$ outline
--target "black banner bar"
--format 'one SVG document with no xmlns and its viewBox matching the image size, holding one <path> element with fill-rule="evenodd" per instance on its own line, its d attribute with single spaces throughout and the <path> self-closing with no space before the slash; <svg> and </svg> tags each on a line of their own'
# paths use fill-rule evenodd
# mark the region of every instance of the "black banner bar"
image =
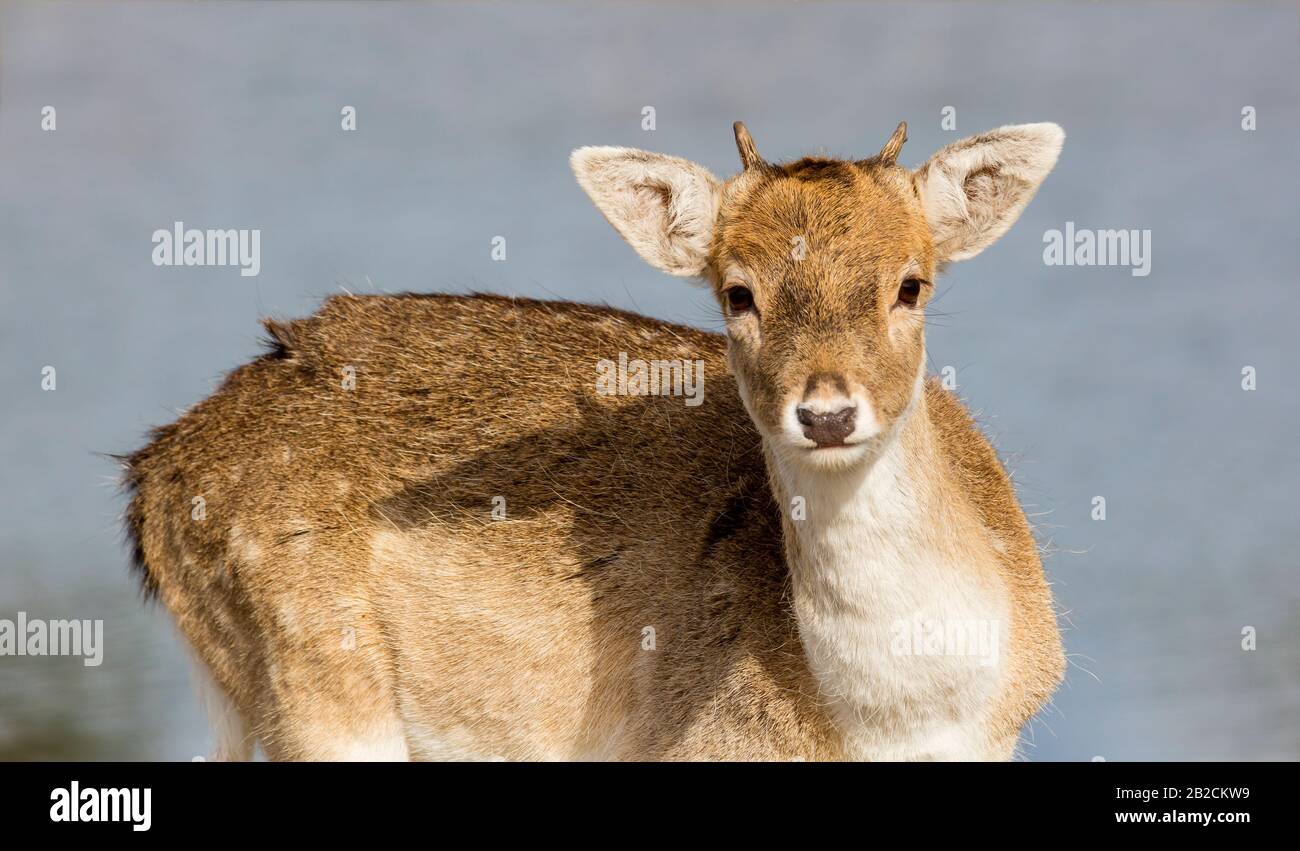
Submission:
<svg viewBox="0 0 1300 851">
<path fill-rule="evenodd" d="M 924 825 L 927 831 L 982 828 L 1011 819 L 1024 826 L 1040 824 L 1055 837 L 1081 831 L 1181 835 L 1190 831 L 1225 839 L 1258 826 L 1287 827 L 1281 813 L 1294 781 L 1294 764 L 1136 763 L 961 765 L 836 765 L 802 764 L 727 765 L 461 764 L 456 765 L 137 763 L 14 763 L 0 765 L 0 816 L 4 826 L 50 835 L 217 838 L 287 834 L 299 837 L 382 825 L 387 829 L 469 826 L 491 831 L 497 820 L 581 832 L 584 819 L 652 812 L 656 825 L 705 818 L 718 830 L 748 831 L 776 820 L 828 822 L 848 818 L 869 820 L 868 828 Z"/>
</svg>

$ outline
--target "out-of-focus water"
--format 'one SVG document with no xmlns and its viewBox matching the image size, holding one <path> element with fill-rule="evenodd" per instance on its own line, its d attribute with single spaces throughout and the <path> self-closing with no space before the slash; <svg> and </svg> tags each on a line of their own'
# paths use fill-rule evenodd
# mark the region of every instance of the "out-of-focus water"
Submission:
<svg viewBox="0 0 1300 851">
<path fill-rule="evenodd" d="M 955 367 L 960 388 L 1013 468 L 1045 542 L 1073 663 L 1067 684 L 1029 732 L 1031 759 L 1300 758 L 1300 597 L 1295 540 L 1297 472 L 1297 226 L 1300 53 L 1295 4 L 904 4 L 640 5 L 109 4 L 4 4 L 0 20 L 0 615 L 105 620 L 105 664 L 86 668 L 80 660 L 0 657 L 0 758 L 189 759 L 209 746 L 180 647 L 163 613 L 139 606 L 121 540 L 114 465 L 95 453 L 130 450 L 257 350 L 259 315 L 305 315 L 332 290 L 479 290 L 602 302 L 704 327 L 718 327 L 704 292 L 643 267 L 573 185 L 566 155 L 580 144 L 623 144 L 688 156 L 723 174 L 736 169 L 730 122 L 745 119 L 766 157 L 874 154 L 901 118 L 912 128 L 901 160 L 913 166 L 946 141 L 1008 122 L 1057 120 L 1069 133 L 1062 161 L 1015 229 L 980 257 L 950 269 L 929 335 L 931 370 Z M 250 279 L 231 269 L 154 267 L 150 234 L 179 220 L 192 227 L 261 228 L 262 274 Z M 1069 221 L 1082 227 L 1151 229 L 1152 274 L 1134 278 L 1126 268 L 1045 267 L 1042 234 Z M 490 259 L 492 237 L 507 237 L 507 261 Z M 340 130 L 343 106 L 356 107 L 358 130 Z M 41 109 L 56 107 L 57 130 L 41 131 Z M 44 366 L 57 368 L 57 390 L 41 390 Z M 956 132 L 940 127 L 943 107 L 956 108 Z M 1242 107 L 1255 107 L 1257 130 L 1242 130 Z M 1244 366 L 1256 368 L 1257 390 L 1241 389 Z M 1256 629 L 1257 650 L 1241 649 L 1243 627 Z M 1106 520 L 1092 520 L 1093 497 L 1106 497 Z M 655 107 L 656 129 L 642 130 L 642 107 Z"/>
</svg>

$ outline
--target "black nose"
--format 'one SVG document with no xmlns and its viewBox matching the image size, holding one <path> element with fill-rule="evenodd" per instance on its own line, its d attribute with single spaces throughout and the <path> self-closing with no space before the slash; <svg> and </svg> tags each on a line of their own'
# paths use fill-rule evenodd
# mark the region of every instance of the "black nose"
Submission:
<svg viewBox="0 0 1300 851">
<path fill-rule="evenodd" d="M 798 420 L 802 426 L 805 437 L 814 441 L 821 447 L 843 445 L 845 439 L 855 429 L 856 406 L 851 405 L 833 413 L 819 414 L 804 406 L 799 406 L 796 411 Z"/>
</svg>

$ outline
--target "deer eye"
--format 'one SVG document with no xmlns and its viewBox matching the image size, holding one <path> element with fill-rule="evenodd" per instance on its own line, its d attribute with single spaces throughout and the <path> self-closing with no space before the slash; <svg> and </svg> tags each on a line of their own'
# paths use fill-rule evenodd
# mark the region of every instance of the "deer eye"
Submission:
<svg viewBox="0 0 1300 851">
<path fill-rule="evenodd" d="M 728 308 L 734 313 L 743 313 L 753 309 L 754 304 L 752 291 L 745 286 L 733 286 L 726 289 L 725 294 Z"/>
<path fill-rule="evenodd" d="M 900 285 L 897 298 L 897 303 L 910 307 L 914 307 L 917 303 L 923 286 L 925 282 L 918 278 L 907 278 Z"/>
</svg>

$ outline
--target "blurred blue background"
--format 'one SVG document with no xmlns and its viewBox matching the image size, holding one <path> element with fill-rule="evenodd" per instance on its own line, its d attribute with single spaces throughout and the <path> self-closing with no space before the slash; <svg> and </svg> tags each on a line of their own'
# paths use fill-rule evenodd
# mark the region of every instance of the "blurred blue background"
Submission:
<svg viewBox="0 0 1300 851">
<path fill-rule="evenodd" d="M 1056 120 L 1069 134 L 1060 163 L 1016 227 L 983 255 L 949 270 L 929 333 L 931 371 L 954 366 L 959 387 L 1008 463 L 1045 545 L 1072 663 L 1065 687 L 1025 733 L 1031 760 L 1300 758 L 1300 591 L 1296 550 L 1298 270 L 1296 138 L 1300 137 L 1300 23 L 1294 3 L 1115 4 L 935 3 L 627 4 L 5 3 L 0 19 L 0 616 L 104 618 L 106 662 L 0 657 L 0 758 L 191 759 L 210 744 L 179 642 L 164 612 L 140 605 L 123 547 L 115 466 L 95 453 L 129 451 L 258 350 L 260 315 L 304 316 L 329 292 L 479 290 L 600 302 L 710 329 L 719 325 L 706 293 L 644 267 L 587 202 L 567 168 L 568 151 L 585 143 L 630 145 L 689 157 L 724 175 L 738 168 L 729 125 L 743 118 L 769 160 L 815 153 L 870 156 L 904 118 L 911 134 L 900 161 L 914 167 L 945 142 L 1007 123 Z M 151 232 L 180 220 L 193 227 L 261 228 L 261 276 L 241 277 L 235 268 L 158 268 L 151 263 Z M 1133 278 L 1127 268 L 1045 267 L 1042 234 L 1071 220 L 1079 227 L 1151 229 L 1152 274 Z M 41 391 L 43 366 L 57 367 L 57 391 Z M 492 237 L 507 237 L 507 261 L 491 260 Z M 340 129 L 343 106 L 357 108 L 357 131 Z M 41 130 L 41 109 L 57 108 L 57 130 Z M 1241 389 L 1242 367 L 1256 368 L 1258 390 Z M 1093 496 L 1106 497 L 1106 520 L 1091 519 Z M 1243 107 L 1255 107 L 1258 129 L 1242 130 Z M 1257 630 L 1257 650 L 1240 646 L 1246 626 Z M 655 107 L 656 129 L 642 130 L 644 106 Z M 955 109 L 955 131 L 940 126 L 947 106 Z"/>
</svg>

